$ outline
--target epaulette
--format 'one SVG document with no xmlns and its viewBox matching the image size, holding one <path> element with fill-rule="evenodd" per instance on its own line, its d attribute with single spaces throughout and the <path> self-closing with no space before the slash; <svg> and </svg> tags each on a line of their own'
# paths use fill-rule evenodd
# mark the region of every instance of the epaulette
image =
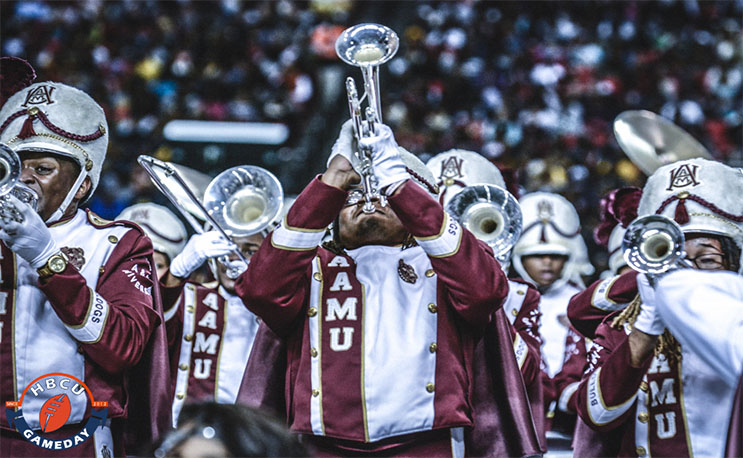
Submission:
<svg viewBox="0 0 743 458">
<path fill-rule="evenodd" d="M 143 235 L 147 235 L 145 233 L 137 224 L 130 221 L 123 220 L 119 220 L 113 221 L 102 218 L 89 209 L 85 209 L 87 216 L 88 220 L 90 224 L 99 229 L 112 227 L 113 226 L 122 226 L 134 229 Z"/>
<path fill-rule="evenodd" d="M 99 216 L 90 210 L 86 210 L 88 221 L 93 225 L 97 227 L 107 227 L 113 224 L 114 221 L 104 219 Z"/>
</svg>

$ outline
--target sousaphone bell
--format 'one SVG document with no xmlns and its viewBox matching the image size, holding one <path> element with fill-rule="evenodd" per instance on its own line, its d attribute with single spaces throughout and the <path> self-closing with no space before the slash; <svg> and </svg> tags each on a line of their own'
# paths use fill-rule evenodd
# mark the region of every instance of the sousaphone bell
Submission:
<svg viewBox="0 0 743 458">
<path fill-rule="evenodd" d="M 708 150 L 688 133 L 670 121 L 653 112 L 642 110 L 632 110 L 623 112 L 615 118 L 613 125 L 615 137 L 620 147 L 632 162 L 647 175 L 650 175 L 661 166 L 686 159 L 697 158 L 713 159 Z"/>
</svg>

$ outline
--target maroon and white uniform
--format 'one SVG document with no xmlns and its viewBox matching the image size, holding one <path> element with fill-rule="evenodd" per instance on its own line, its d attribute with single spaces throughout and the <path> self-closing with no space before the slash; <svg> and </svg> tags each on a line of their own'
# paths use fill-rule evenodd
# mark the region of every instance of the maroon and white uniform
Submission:
<svg viewBox="0 0 743 458">
<path fill-rule="evenodd" d="M 118 454 L 123 453 L 123 418 L 135 416 L 137 412 L 127 412 L 130 395 L 128 374 L 139 360 L 161 319 L 153 304 L 152 287 L 151 242 L 137 227 L 125 222 L 108 222 L 79 209 L 72 218 L 52 225 L 49 229 L 55 241 L 68 255 L 70 262 L 62 273 L 54 275 L 40 284 L 36 270 L 2 244 L 0 303 L 0 386 L 5 400 L 19 400 L 22 392 L 31 381 L 45 374 L 59 372 L 71 375 L 85 382 L 92 392 L 95 399 L 108 401 L 108 417 L 112 420 L 111 427 L 97 430 L 95 439 L 98 451 L 104 443 Z M 48 397 L 42 392 L 38 397 L 26 395 L 22 406 L 25 418 L 32 429 L 39 429 L 39 411 Z M 90 413 L 85 397 L 71 396 L 71 413 L 66 425 L 79 425 Z M 9 439 L 6 431 L 3 438 L 3 456 L 21 455 L 29 447 L 34 447 L 19 436 L 17 442 Z M 4 409 L 0 410 L 0 428 L 9 429 Z"/>
<path fill-rule="evenodd" d="M 686 456 L 699 455 L 722 456 L 725 445 L 725 440 L 734 390 L 723 377 L 695 353 L 683 348 L 680 362 L 672 363 L 663 354 L 650 358 L 640 368 L 630 365 L 630 353 L 628 341 L 629 325 L 620 330 L 609 326 L 616 313 L 608 316 L 598 328 L 589 355 L 589 368 L 578 389 L 577 404 L 579 415 L 588 426 L 599 431 L 621 431 L 621 444 L 614 444 L 621 456 Z"/>
<path fill-rule="evenodd" d="M 205 285 L 186 282 L 179 287 L 166 287 L 161 284 L 171 361 L 171 374 L 174 392 L 172 407 L 173 422 L 175 426 L 182 407 L 186 402 L 207 401 L 222 403 L 235 403 L 240 385 L 251 351 L 260 321 L 252 312 L 247 309 L 240 298 L 230 294 L 220 285 L 215 282 Z"/>
<path fill-rule="evenodd" d="M 575 412 L 574 403 L 574 395 L 585 367 L 586 347 L 585 339 L 569 325 L 565 311 L 570 298 L 582 290 L 569 282 L 563 282 L 548 289 L 541 295 L 540 308 L 542 315 L 540 332 L 544 342 L 542 348 L 544 404 L 547 412 L 547 430 L 555 429 L 567 433 L 572 433 Z"/>
<path fill-rule="evenodd" d="M 624 309 L 638 294 L 637 283 L 637 271 L 630 271 L 621 275 L 617 275 L 604 279 L 598 280 L 582 291 L 572 297 L 568 305 L 568 317 L 571 323 L 580 334 L 587 338 L 592 339 L 599 324 L 611 313 Z"/>
<path fill-rule="evenodd" d="M 478 332 L 482 330 L 508 294 L 508 282 L 489 248 L 445 214 L 439 204 L 416 184 L 407 181 L 388 202 L 407 230 L 415 236 L 419 246 L 403 249 L 398 246 L 364 246 L 339 255 L 318 246 L 325 230 L 344 206 L 347 193 L 315 179 L 300 195 L 286 217 L 284 225 L 275 230 L 252 259 L 249 270 L 238 279 L 236 289 L 245 302 L 274 332 L 287 338 L 288 366 L 286 377 L 287 412 L 290 428 L 297 432 L 357 442 L 370 442 L 453 427 L 452 435 L 462 437 L 459 427 L 472 425 L 470 398 L 472 355 Z"/>
<path fill-rule="evenodd" d="M 539 292 L 533 287 L 522 281 L 509 279 L 509 292 L 503 307 L 511 326 L 511 330 L 514 343 L 514 352 L 525 383 L 528 387 L 539 381 L 541 361 L 540 347 L 542 343 L 540 335 L 540 318 L 541 314 L 539 309 L 540 299 Z"/>
</svg>

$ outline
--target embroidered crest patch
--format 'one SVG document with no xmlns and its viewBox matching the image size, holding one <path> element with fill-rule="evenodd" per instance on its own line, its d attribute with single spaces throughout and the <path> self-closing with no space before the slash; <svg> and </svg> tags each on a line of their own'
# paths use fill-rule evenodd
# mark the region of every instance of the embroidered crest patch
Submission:
<svg viewBox="0 0 743 458">
<path fill-rule="evenodd" d="M 667 191 L 671 191 L 677 188 L 681 188 L 697 186 L 701 183 L 698 179 L 698 171 L 699 165 L 683 164 L 678 167 L 671 170 L 670 173 L 670 178 L 669 185 L 666 189 Z"/>
<path fill-rule="evenodd" d="M 418 277 L 414 269 L 411 265 L 407 264 L 400 258 L 398 265 L 398 274 L 403 281 L 413 284 L 417 281 Z"/>
<path fill-rule="evenodd" d="M 29 104 L 33 105 L 46 104 L 51 104 L 55 102 L 52 99 L 52 94 L 55 88 L 52 86 L 40 85 L 27 92 L 25 101 L 21 106 L 26 108 Z"/>
</svg>

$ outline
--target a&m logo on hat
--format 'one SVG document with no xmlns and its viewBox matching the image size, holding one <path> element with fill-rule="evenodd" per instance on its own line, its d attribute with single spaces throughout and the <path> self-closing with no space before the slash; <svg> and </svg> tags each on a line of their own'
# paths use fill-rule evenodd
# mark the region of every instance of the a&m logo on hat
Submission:
<svg viewBox="0 0 743 458">
<path fill-rule="evenodd" d="M 108 401 L 95 401 L 89 388 L 80 380 L 73 376 L 62 373 L 49 373 L 35 379 L 25 388 L 19 401 L 6 401 L 6 415 L 11 428 L 15 429 L 28 441 L 42 448 L 50 450 L 66 450 L 79 445 L 91 438 L 98 427 L 104 425 L 106 421 L 108 408 Z M 73 405 L 78 404 L 80 400 L 91 403 L 90 416 L 80 429 L 70 436 L 61 438 L 49 438 L 44 435 L 60 429 L 66 424 L 70 417 L 73 409 Z M 23 409 L 24 402 L 28 403 L 32 399 L 46 400 L 38 411 L 34 409 L 33 413 L 24 414 Z M 41 434 L 35 431 L 28 424 L 40 424 Z M 38 418 L 30 418 L 26 415 L 34 416 Z"/>
<path fill-rule="evenodd" d="M 682 188 L 692 186 L 696 186 L 700 184 L 697 176 L 699 167 L 698 165 L 690 164 L 687 163 L 675 168 L 670 171 L 670 179 L 667 191 L 672 191 L 677 188 Z"/>
</svg>

